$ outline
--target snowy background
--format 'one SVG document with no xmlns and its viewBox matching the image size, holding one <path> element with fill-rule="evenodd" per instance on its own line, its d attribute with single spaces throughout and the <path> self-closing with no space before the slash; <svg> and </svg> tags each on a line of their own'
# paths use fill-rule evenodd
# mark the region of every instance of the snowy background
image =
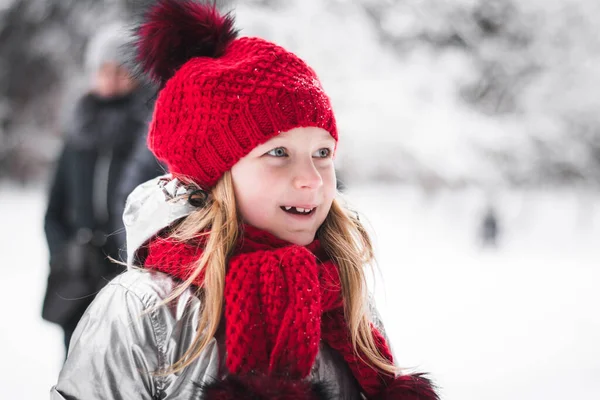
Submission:
<svg viewBox="0 0 600 400">
<path fill-rule="evenodd" d="M 251 0 L 234 2 L 242 34 L 269 38 L 300 54 L 316 70 L 332 99 L 340 129 L 339 173 L 348 187 L 346 196 L 371 224 L 380 267 L 373 288 L 400 366 L 431 372 L 446 400 L 544 400 L 600 398 L 600 289 L 600 113 L 600 39 L 596 22 L 600 19 L 600 2 L 593 0 Z M 81 68 L 85 43 L 102 21 L 126 17 L 138 0 L 0 0 L 0 220 L 2 224 L 0 247 L 4 260 L 0 284 L 2 361 L 0 375 L 3 399 L 46 399 L 64 358 L 60 328 L 40 320 L 40 312 L 48 266 L 43 227 L 48 175 L 61 144 L 60 117 L 87 78 Z M 482 214 L 490 206 L 495 207 L 501 228 L 498 248 L 482 248 L 479 237 Z"/>
</svg>

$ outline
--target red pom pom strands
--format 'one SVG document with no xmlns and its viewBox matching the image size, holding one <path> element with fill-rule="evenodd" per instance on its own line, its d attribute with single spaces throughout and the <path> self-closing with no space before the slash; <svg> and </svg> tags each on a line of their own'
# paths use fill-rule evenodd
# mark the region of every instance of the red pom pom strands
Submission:
<svg viewBox="0 0 600 400">
<path fill-rule="evenodd" d="M 138 27 L 136 44 L 138 52 L 136 61 L 140 64 L 141 69 L 153 80 L 163 86 L 175 73 L 181 66 L 194 57 L 207 57 L 216 58 L 221 56 L 228 44 L 237 37 L 238 31 L 234 29 L 234 18 L 230 14 L 220 15 L 215 5 L 204 4 L 189 0 L 178 1 L 174 0 L 158 0 L 147 12 L 144 18 L 144 22 Z"/>
</svg>

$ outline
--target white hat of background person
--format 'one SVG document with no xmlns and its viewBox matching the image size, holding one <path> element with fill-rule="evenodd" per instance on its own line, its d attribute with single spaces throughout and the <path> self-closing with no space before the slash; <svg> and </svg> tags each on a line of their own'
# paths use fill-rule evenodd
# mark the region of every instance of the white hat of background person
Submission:
<svg viewBox="0 0 600 400">
<path fill-rule="evenodd" d="M 129 60 L 126 47 L 131 40 L 131 34 L 124 23 L 120 22 L 114 22 L 100 28 L 91 38 L 87 46 L 85 62 L 85 67 L 88 72 L 93 73 L 97 71 L 104 63 L 113 62 L 126 66 Z"/>
</svg>

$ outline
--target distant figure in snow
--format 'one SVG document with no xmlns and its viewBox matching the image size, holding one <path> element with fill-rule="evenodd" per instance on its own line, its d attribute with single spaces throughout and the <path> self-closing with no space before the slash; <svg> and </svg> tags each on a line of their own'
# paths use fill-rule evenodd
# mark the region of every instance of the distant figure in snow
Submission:
<svg viewBox="0 0 600 400">
<path fill-rule="evenodd" d="M 493 207 L 489 207 L 486 211 L 483 217 L 481 225 L 481 242 L 484 247 L 489 246 L 493 247 L 497 247 L 498 243 L 499 228 L 498 217 Z"/>
<path fill-rule="evenodd" d="M 132 76 L 131 71 L 124 66 L 123 46 L 129 39 L 120 26 L 112 25 L 101 30 L 90 42 L 86 56 L 86 68 L 91 82 L 89 90 L 77 102 L 65 126 L 65 144 L 58 161 L 50 191 L 45 220 L 45 232 L 50 254 L 50 272 L 41 316 L 46 320 L 60 325 L 64 332 L 64 346 L 68 348 L 71 336 L 80 318 L 99 290 L 123 269 L 107 257 L 118 258 L 120 244 L 113 233 L 122 229 L 122 207 L 117 207 L 113 201 L 127 161 L 130 157 L 138 137 L 146 133 L 151 110 L 145 103 L 150 96 Z"/>
</svg>

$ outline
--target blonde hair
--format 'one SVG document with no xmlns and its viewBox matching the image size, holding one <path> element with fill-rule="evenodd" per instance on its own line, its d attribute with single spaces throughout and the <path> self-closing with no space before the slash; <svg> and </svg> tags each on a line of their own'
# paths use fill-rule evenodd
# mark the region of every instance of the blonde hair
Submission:
<svg viewBox="0 0 600 400">
<path fill-rule="evenodd" d="M 175 373 L 187 367 L 200 355 L 217 332 L 222 316 L 226 265 L 235 247 L 240 227 L 240 221 L 237 211 L 231 174 L 228 170 L 211 191 L 207 204 L 182 220 L 169 234 L 169 238 L 180 241 L 195 241 L 202 237 L 205 245 L 202 255 L 192 267 L 193 272 L 189 278 L 178 286 L 162 304 L 170 302 L 178 297 L 191 286 L 198 275 L 204 272 L 204 286 L 196 291 L 203 301 L 195 338 L 188 350 L 164 374 Z M 349 329 L 354 351 L 365 356 L 366 360 L 372 367 L 393 375 L 399 370 L 378 351 L 371 329 L 371 320 L 368 313 L 365 267 L 373 262 L 373 250 L 369 235 L 354 212 L 347 210 L 335 199 L 329 213 L 317 234 L 325 251 L 338 266 L 345 306 L 345 316 Z"/>
</svg>

